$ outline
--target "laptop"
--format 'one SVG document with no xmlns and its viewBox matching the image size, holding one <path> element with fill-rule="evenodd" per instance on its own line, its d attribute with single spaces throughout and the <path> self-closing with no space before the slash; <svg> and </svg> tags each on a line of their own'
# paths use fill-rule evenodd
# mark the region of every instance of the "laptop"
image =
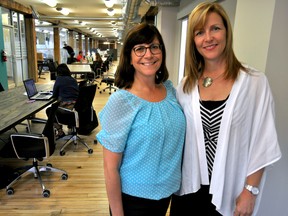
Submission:
<svg viewBox="0 0 288 216">
<path fill-rule="evenodd" d="M 48 91 L 42 92 L 38 92 L 37 88 L 36 87 L 35 83 L 33 79 L 28 79 L 23 81 L 26 91 L 27 95 L 30 101 L 31 100 L 50 100 L 52 98 L 53 94 L 53 93 Z"/>
</svg>

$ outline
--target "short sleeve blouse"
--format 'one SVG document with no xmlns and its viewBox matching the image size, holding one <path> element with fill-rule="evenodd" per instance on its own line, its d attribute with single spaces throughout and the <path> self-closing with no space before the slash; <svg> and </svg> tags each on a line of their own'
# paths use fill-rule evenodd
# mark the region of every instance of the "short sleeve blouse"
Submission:
<svg viewBox="0 0 288 216">
<path fill-rule="evenodd" d="M 134 196 L 157 200 L 169 196 L 180 188 L 180 180 L 182 152 L 186 127 L 184 115 L 181 108 L 176 99 L 175 90 L 171 81 L 166 81 L 164 84 L 167 93 L 165 99 L 159 102 L 150 102 L 136 96 L 125 90 L 120 90 L 112 94 L 104 108 L 99 114 L 100 122 L 102 129 L 96 136 L 99 143 L 112 152 L 122 152 L 123 154 L 120 172 L 122 188 L 122 192 Z"/>
</svg>

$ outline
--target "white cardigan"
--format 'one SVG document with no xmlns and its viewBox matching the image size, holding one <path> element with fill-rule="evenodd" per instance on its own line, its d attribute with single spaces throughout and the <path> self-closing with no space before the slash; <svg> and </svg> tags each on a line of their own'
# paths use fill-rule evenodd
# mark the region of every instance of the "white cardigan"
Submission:
<svg viewBox="0 0 288 216">
<path fill-rule="evenodd" d="M 220 213 L 225 216 L 231 216 L 235 207 L 235 201 L 243 189 L 245 183 L 246 177 L 262 168 L 272 164 L 281 158 L 281 154 L 277 138 L 274 115 L 274 104 L 273 97 L 266 76 L 262 73 L 250 68 L 248 73 L 242 71 L 233 86 L 225 107 L 220 127 L 216 152 L 210 186 L 210 193 L 213 195 L 212 202 Z M 209 184 L 204 138 L 201 119 L 199 101 L 199 94 L 197 84 L 190 94 L 184 94 L 183 89 L 183 84 L 184 78 L 177 88 L 177 97 L 185 113 L 187 126 L 186 133 L 186 139 L 183 159 L 182 176 L 182 185 L 179 191 L 180 195 L 196 192 L 200 188 L 200 184 L 205 185 Z M 264 172 L 253 216 L 257 211 L 265 178 L 265 172 Z"/>
</svg>

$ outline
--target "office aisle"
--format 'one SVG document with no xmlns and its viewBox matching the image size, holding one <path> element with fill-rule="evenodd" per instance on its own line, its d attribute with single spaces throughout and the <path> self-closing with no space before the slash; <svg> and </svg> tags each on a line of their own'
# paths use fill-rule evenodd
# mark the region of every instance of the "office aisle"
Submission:
<svg viewBox="0 0 288 216">
<path fill-rule="evenodd" d="M 41 188 L 38 180 L 29 175 L 19 181 L 14 187 L 15 193 L 10 196 L 6 195 L 6 189 L 0 189 L 0 215 L 14 215 L 12 216 L 33 215 L 37 216 L 46 215 L 55 215 L 100 216 L 109 216 L 108 203 L 106 194 L 103 170 L 103 166 L 102 147 L 98 144 L 94 144 L 95 135 L 101 128 L 100 124 L 89 136 L 81 136 L 90 146 L 93 150 L 93 154 L 89 155 L 86 148 L 80 144 L 76 150 L 72 144 L 66 148 L 66 154 L 60 157 L 59 150 L 64 140 L 57 141 L 57 145 L 56 150 L 52 156 L 46 161 L 50 163 L 55 167 L 67 170 L 69 177 L 67 181 L 63 181 L 58 173 L 44 174 L 43 178 L 46 188 L 50 190 L 51 194 L 50 198 L 43 198 Z M 99 90 L 107 86 L 103 83 L 97 90 L 93 104 L 94 108 L 98 114 L 109 98 L 108 91 L 99 95 Z M 26 164 L 31 165 L 31 161 L 25 161 L 14 159 L 6 159 L 0 158 L 0 164 L 4 164 L 16 168 Z M 40 76 L 47 79 L 39 79 L 37 83 L 52 83 L 55 81 L 50 81 L 50 73 L 46 72 Z M 35 122 L 32 127 L 32 131 L 42 131 L 43 125 Z M 41 118 L 46 118 L 45 110 L 43 110 L 35 116 Z M 25 127 L 17 126 L 17 129 L 25 131 Z"/>
<path fill-rule="evenodd" d="M 60 156 L 59 151 L 63 141 L 58 141 L 56 150 L 52 156 L 46 161 L 50 163 L 55 167 L 66 170 L 69 176 L 68 180 L 64 181 L 58 173 L 53 173 L 49 175 L 45 174 L 43 178 L 46 188 L 50 190 L 51 194 L 49 198 L 43 198 L 41 189 L 38 180 L 29 175 L 19 181 L 14 187 L 15 192 L 12 196 L 6 195 L 6 188 L 0 190 L 0 215 L 23 216 L 56 216 L 60 215 L 67 216 L 109 216 L 108 203 L 106 193 L 103 169 L 103 164 L 102 147 L 98 144 L 94 144 L 95 135 L 101 129 L 101 124 L 88 136 L 82 136 L 93 150 L 93 154 L 89 155 L 86 148 L 80 144 L 76 150 L 72 144 L 65 149 L 66 153 L 64 156 Z M 107 102 L 109 95 L 107 91 L 101 94 L 98 92 L 107 85 L 104 83 L 97 90 L 93 104 L 97 114 Z M 31 161 L 25 161 L 14 159 L 6 159 L 0 158 L 0 164 L 5 164 L 14 167 L 18 167 L 27 164 L 31 165 Z M 39 79 L 38 83 L 54 82 L 49 79 L 49 72 L 40 76 L 47 79 Z M 42 131 L 43 125 L 34 123 L 32 131 Z M 45 109 L 37 114 L 37 117 L 46 118 Z M 25 127 L 17 126 L 19 130 L 25 130 Z M 111 70 L 115 69 L 115 63 Z"/>
</svg>

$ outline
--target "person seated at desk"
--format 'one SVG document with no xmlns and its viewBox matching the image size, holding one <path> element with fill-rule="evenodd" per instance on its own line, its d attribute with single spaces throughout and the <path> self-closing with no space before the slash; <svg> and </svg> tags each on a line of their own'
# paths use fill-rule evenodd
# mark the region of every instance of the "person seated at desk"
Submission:
<svg viewBox="0 0 288 216">
<path fill-rule="evenodd" d="M 101 66 L 103 62 L 103 61 L 100 54 L 97 52 L 96 55 L 96 60 L 94 60 L 100 63 Z"/>
<path fill-rule="evenodd" d="M 68 64 L 63 63 L 58 65 L 57 70 L 57 77 L 55 83 L 53 87 L 53 97 L 58 99 L 58 101 L 61 101 L 59 106 L 65 108 L 69 109 L 73 109 L 79 94 L 79 89 L 77 81 L 72 77 L 71 78 L 71 73 L 67 65 Z M 65 134 L 63 130 L 61 125 L 54 123 L 54 126 L 57 130 L 56 139 L 59 139 L 65 136 Z M 46 112 L 48 117 L 51 108 L 47 108 Z"/>
<path fill-rule="evenodd" d="M 77 57 L 76 58 L 77 62 L 81 62 L 82 63 L 87 62 L 84 55 L 83 56 L 83 51 L 79 51 L 79 53 Z"/>
<path fill-rule="evenodd" d="M 91 66 L 92 70 L 96 73 L 96 75 L 100 75 L 101 74 L 97 74 L 97 71 L 97 70 L 102 68 L 103 61 L 99 53 L 96 53 L 96 57 L 94 62 L 93 60 L 93 65 Z"/>
</svg>

